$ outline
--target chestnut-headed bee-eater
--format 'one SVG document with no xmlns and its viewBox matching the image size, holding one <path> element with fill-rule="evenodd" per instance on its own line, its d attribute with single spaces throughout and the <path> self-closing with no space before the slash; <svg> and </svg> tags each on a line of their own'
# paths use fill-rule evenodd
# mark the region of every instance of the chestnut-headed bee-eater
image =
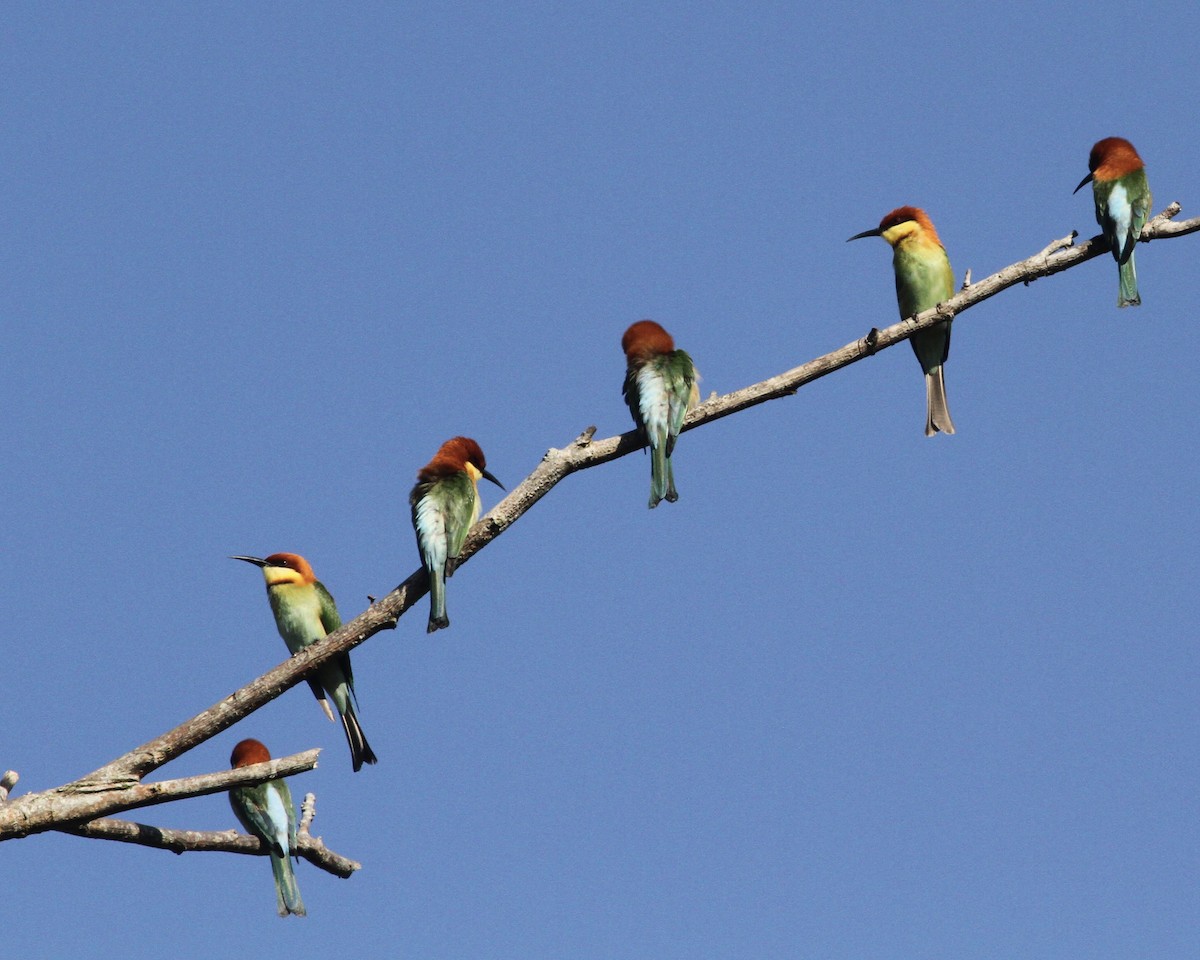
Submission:
<svg viewBox="0 0 1200 960">
<path fill-rule="evenodd" d="M 953 297 L 955 290 L 954 276 L 946 252 L 930 219 L 922 209 L 904 205 L 888 213 L 876 228 L 852 236 L 847 242 L 865 237 L 880 236 L 892 247 L 896 291 L 900 316 L 904 321 Z M 955 434 L 946 399 L 943 366 L 948 357 L 952 321 L 946 320 L 913 335 L 909 340 L 925 374 L 927 402 L 926 437 L 939 432 Z"/>
<path fill-rule="evenodd" d="M 251 786 L 234 787 L 229 792 L 230 804 L 237 818 L 247 832 L 257 837 L 268 848 L 277 896 L 277 907 L 280 917 L 292 914 L 304 916 L 306 912 L 297 884 L 290 858 L 297 855 L 297 831 L 296 816 L 289 788 L 284 780 L 278 779 Z M 271 757 L 267 748 L 257 739 L 244 739 L 236 745 L 231 756 L 231 767 L 237 768 L 270 761 Z"/>
<path fill-rule="evenodd" d="M 1119 286 L 1118 307 L 1140 304 L 1134 257 L 1134 247 L 1151 212 L 1152 199 L 1142 159 L 1129 141 L 1119 137 L 1108 137 L 1097 142 L 1091 149 L 1088 162 L 1089 172 L 1072 192 L 1077 192 L 1088 182 L 1092 182 L 1096 219 L 1119 267 Z"/>
<path fill-rule="evenodd" d="M 480 500 L 477 484 L 481 477 L 504 489 L 503 485 L 487 470 L 485 457 L 478 443 L 470 438 L 458 436 L 443 443 L 431 461 L 420 470 L 409 498 L 418 547 L 429 578 L 431 604 L 427 627 L 428 634 L 450 625 L 445 608 L 445 579 L 452 575 L 468 532 L 479 516 Z"/>
<path fill-rule="evenodd" d="M 651 488 L 649 507 L 653 510 L 663 498 L 672 503 L 679 500 L 673 477 L 672 454 L 687 412 L 699 402 L 699 375 L 691 358 L 685 351 L 676 349 L 672 338 L 662 326 L 650 319 L 633 323 L 625 332 L 621 342 L 627 363 L 623 394 L 642 439 L 649 445 L 651 454 Z"/>
<path fill-rule="evenodd" d="M 265 578 L 267 593 L 278 631 L 293 655 L 342 626 L 334 599 L 322 583 L 315 578 L 311 565 L 300 555 L 289 553 L 277 553 L 265 558 L 249 556 L 231 557 L 260 567 Z M 357 717 L 357 702 L 349 653 L 345 653 L 322 665 L 308 684 L 328 716 L 332 716 L 325 698 L 325 692 L 332 698 L 340 717 L 352 757 L 353 771 L 358 772 L 364 763 L 373 764 L 378 760 L 366 740 Z"/>
</svg>

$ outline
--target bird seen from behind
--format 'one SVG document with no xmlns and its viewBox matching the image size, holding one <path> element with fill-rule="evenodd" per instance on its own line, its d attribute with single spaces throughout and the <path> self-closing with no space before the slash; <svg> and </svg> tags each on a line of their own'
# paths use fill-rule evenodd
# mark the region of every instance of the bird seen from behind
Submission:
<svg viewBox="0 0 1200 960">
<path fill-rule="evenodd" d="M 687 412 L 699 402 L 699 375 L 691 358 L 684 350 L 676 349 L 673 339 L 662 326 L 651 320 L 640 320 L 625 330 L 621 343 L 627 360 L 623 394 L 639 433 L 649 447 L 651 455 L 651 487 L 649 506 L 652 510 L 664 499 L 672 503 L 678 500 L 673 474 L 672 455 Z"/>
<path fill-rule="evenodd" d="M 241 786 L 230 789 L 229 798 L 232 809 L 245 830 L 260 840 L 268 849 L 277 897 L 277 908 L 280 916 L 296 915 L 305 917 L 306 911 L 294 874 L 291 858 L 297 856 L 297 832 L 296 815 L 289 788 L 284 780 L 278 779 L 251 786 Z M 238 768 L 270 761 L 271 757 L 267 748 L 257 739 L 244 739 L 235 746 L 231 756 L 231 768 Z"/>
<path fill-rule="evenodd" d="M 487 470 L 485 457 L 478 443 L 470 438 L 458 436 L 444 442 L 431 461 L 418 472 L 417 481 L 410 494 L 411 515 L 420 554 L 429 579 L 430 611 L 427 626 L 428 634 L 449 626 L 445 605 L 445 579 L 452 576 L 468 532 L 479 516 L 481 504 L 478 489 L 478 480 L 483 477 L 503 489 L 503 485 Z"/>
<path fill-rule="evenodd" d="M 1140 305 L 1134 255 L 1134 247 L 1152 208 L 1152 195 L 1148 185 L 1144 163 L 1131 143 L 1121 137 L 1108 137 L 1097 142 L 1091 149 L 1088 162 L 1089 174 L 1079 183 L 1074 193 L 1091 181 L 1093 187 L 1095 216 L 1119 269 L 1119 284 L 1118 307 Z"/>
</svg>

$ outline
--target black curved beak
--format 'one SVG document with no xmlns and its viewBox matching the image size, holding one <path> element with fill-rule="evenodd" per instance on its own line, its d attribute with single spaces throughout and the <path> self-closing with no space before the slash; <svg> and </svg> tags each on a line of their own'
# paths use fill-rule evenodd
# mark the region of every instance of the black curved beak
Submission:
<svg viewBox="0 0 1200 960">
<path fill-rule="evenodd" d="M 261 568 L 268 565 L 265 559 L 249 556 L 230 556 L 229 559 L 241 560 L 257 566 Z"/>
<path fill-rule="evenodd" d="M 880 228 L 876 228 L 855 235 L 847 239 L 847 242 L 867 237 L 874 237 L 881 236 L 882 232 Z"/>
<path fill-rule="evenodd" d="M 481 471 L 481 476 L 490 481 L 502 489 L 506 491 L 506 489 L 502 483 L 486 469 Z"/>
<path fill-rule="evenodd" d="M 1093 180 L 1093 173 L 1089 173 L 1088 175 L 1084 177 L 1076 188 L 1073 192 L 1073 194 L 1078 192 L 1083 186 Z"/>
</svg>

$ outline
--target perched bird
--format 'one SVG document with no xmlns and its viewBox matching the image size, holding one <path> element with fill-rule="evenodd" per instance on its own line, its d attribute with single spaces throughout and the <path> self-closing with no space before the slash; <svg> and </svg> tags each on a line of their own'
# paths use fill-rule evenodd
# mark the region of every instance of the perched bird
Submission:
<svg viewBox="0 0 1200 960">
<path fill-rule="evenodd" d="M 230 557 L 259 566 L 264 576 L 269 600 L 278 631 L 293 655 L 340 627 L 342 622 L 332 596 L 316 578 L 310 565 L 302 556 L 290 553 L 276 553 L 264 559 L 250 556 Z M 359 771 L 364 763 L 373 764 L 378 760 L 365 738 L 357 717 L 357 702 L 349 653 L 344 653 L 321 666 L 308 684 L 328 716 L 333 719 L 324 693 L 331 697 L 340 716 L 351 754 L 354 772 Z"/>
<path fill-rule="evenodd" d="M 1118 307 L 1140 304 L 1134 257 L 1134 246 L 1150 213 L 1152 200 L 1143 162 L 1131 142 L 1119 137 L 1108 137 L 1097 142 L 1091 150 L 1088 163 L 1089 171 L 1073 192 L 1092 182 L 1096 219 L 1119 267 L 1119 286 Z"/>
<path fill-rule="evenodd" d="M 486 468 L 486 460 L 478 442 L 459 435 L 443 443 L 431 461 L 420 470 L 409 498 L 419 551 L 429 576 L 431 605 L 427 628 L 428 634 L 450 625 L 445 609 L 444 580 L 452 575 L 467 534 L 479 516 L 480 502 L 477 484 L 481 476 L 503 489 L 503 485 Z"/>
<path fill-rule="evenodd" d="M 888 213 L 876 229 L 865 231 L 849 238 L 847 242 L 865 237 L 882 236 L 893 249 L 893 263 L 899 312 L 902 320 L 912 317 L 949 299 L 955 292 L 954 276 L 945 250 L 931 221 L 922 209 L 904 205 Z M 946 320 L 912 335 L 910 342 L 925 374 L 927 405 L 926 437 L 939 432 L 954 434 L 955 430 L 948 408 L 942 367 L 948 356 L 952 321 Z"/>
<path fill-rule="evenodd" d="M 663 498 L 670 502 L 677 502 L 671 457 L 687 412 L 699 402 L 699 375 L 689 355 L 684 350 L 676 350 L 672 337 L 656 321 L 642 320 L 633 324 L 625 331 L 621 342 L 627 363 L 623 394 L 639 432 L 651 451 L 651 491 L 648 505 L 653 510 Z"/>
<path fill-rule="evenodd" d="M 276 891 L 279 916 L 291 914 L 305 916 L 306 912 L 297 884 L 290 858 L 297 855 L 297 831 L 295 810 L 286 781 L 278 779 L 251 786 L 234 787 L 229 792 L 230 804 L 239 821 L 247 832 L 257 837 L 268 847 Z M 236 745 L 231 756 L 231 767 L 238 768 L 269 761 L 271 757 L 267 748 L 257 739 L 244 739 Z"/>
</svg>

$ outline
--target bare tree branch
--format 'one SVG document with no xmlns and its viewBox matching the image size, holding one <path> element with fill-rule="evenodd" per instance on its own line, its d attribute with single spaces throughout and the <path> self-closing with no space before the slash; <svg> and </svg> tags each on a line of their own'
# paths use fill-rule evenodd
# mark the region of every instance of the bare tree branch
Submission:
<svg viewBox="0 0 1200 960">
<path fill-rule="evenodd" d="M 224 791 L 236 786 L 247 786 L 308 771 L 316 767 L 319 748 L 266 762 L 198 776 L 143 784 L 132 778 L 119 783 L 82 780 L 49 791 L 27 794 L 0 808 L 0 818 L 14 820 L 14 834 L 21 835 L 40 832 L 146 806 Z"/>
<path fill-rule="evenodd" d="M 251 855 L 268 855 L 268 848 L 256 837 L 233 830 L 216 832 L 169 829 L 120 819 L 100 818 L 89 822 L 60 828 L 62 832 L 88 838 L 102 839 L 168 850 L 180 854 L 187 852 L 221 852 Z M 297 854 L 320 869 L 342 878 L 348 878 L 363 865 L 358 862 L 342 856 L 328 849 L 321 838 L 313 838 L 306 830 L 298 833 Z M 313 794 L 309 793 L 305 802 L 306 807 Z"/>
<path fill-rule="evenodd" d="M 429 590 L 423 567 L 344 626 L 183 724 L 116 759 L 76 782 L 38 794 L 28 794 L 0 806 L 0 841 L 100 816 L 95 812 L 81 814 L 90 793 L 121 794 L 136 787 L 148 773 L 226 729 L 305 678 L 325 662 L 357 646 L 381 630 L 395 628 L 399 618 Z M 1109 252 L 1100 235 L 1075 246 L 1073 233 L 1032 256 L 965 288 L 935 308 L 881 330 L 873 328 L 863 337 L 784 373 L 723 396 L 714 396 L 690 412 L 683 429 L 687 431 L 770 400 L 792 395 L 803 385 L 886 349 L 1019 283 L 1028 284 Z M 637 451 L 644 445 L 635 431 L 597 441 L 592 426 L 564 449 L 550 449 L 535 470 L 473 528 L 460 555 L 459 566 L 502 533 L 566 476 Z M 1173 222 L 1181 207 L 1175 202 L 1144 226 L 1140 239 L 1142 243 L 1200 232 L 1200 218 Z M 106 812 L 130 808 L 117 804 Z M 49 812 L 38 812 L 49 802 Z"/>
</svg>

